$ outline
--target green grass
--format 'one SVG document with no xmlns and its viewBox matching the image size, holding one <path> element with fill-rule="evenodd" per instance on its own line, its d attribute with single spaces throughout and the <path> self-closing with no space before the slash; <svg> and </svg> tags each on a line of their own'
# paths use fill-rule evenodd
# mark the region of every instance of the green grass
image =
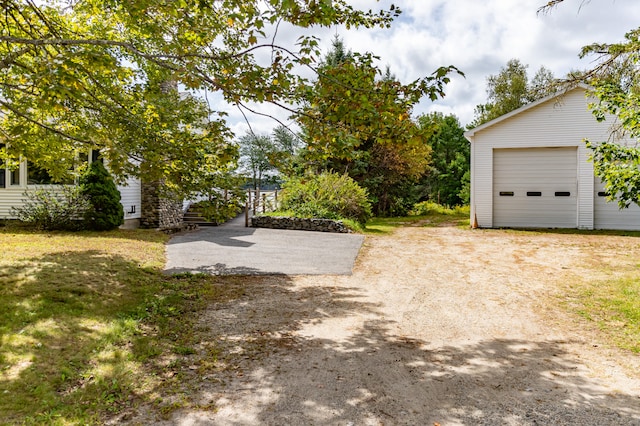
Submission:
<svg viewBox="0 0 640 426">
<path fill-rule="evenodd" d="M 635 273 L 624 277 L 602 281 L 584 282 L 572 285 L 573 307 L 581 316 L 594 323 L 615 346 L 635 352 L 640 354 L 640 277 Z"/>
<path fill-rule="evenodd" d="M 392 233 L 396 228 L 408 226 L 442 226 L 446 224 L 454 226 L 469 227 L 469 207 L 458 207 L 451 209 L 439 205 L 434 203 L 419 203 L 409 216 L 403 217 L 381 218 L 375 217 L 368 221 L 363 233 L 374 235 L 378 234 L 383 235 Z"/>
<path fill-rule="evenodd" d="M 201 309 L 213 298 L 223 297 L 224 287 L 214 285 L 215 277 L 195 275 L 171 277 L 162 274 L 166 236 L 155 231 L 117 231 L 102 233 L 41 233 L 11 226 L 0 227 L 0 314 L 0 424 L 101 424 L 105 416 L 125 410 L 140 403 L 151 402 L 162 389 L 172 388 L 172 393 L 190 393 L 178 375 L 165 376 L 168 369 L 180 367 L 180 358 L 194 354 L 194 312 Z M 166 411 L 175 405 L 175 400 L 168 403 L 158 402 L 158 411 Z"/>
</svg>

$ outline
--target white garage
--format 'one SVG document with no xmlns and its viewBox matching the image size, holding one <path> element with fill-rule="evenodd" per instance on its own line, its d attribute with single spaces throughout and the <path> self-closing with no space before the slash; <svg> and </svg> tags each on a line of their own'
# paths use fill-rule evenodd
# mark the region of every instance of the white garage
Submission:
<svg viewBox="0 0 640 426">
<path fill-rule="evenodd" d="M 554 227 L 575 228 L 577 224 L 577 147 L 561 147 L 559 148 L 540 148 L 496 149 L 493 156 L 493 204 L 494 208 L 493 227 Z"/>
<path fill-rule="evenodd" d="M 580 86 L 560 96 L 551 96 L 528 105 L 464 133 L 471 144 L 471 222 L 480 227 L 614 229 L 640 229 L 640 208 L 634 206 L 627 210 L 619 210 L 616 203 L 607 202 L 602 185 L 594 175 L 593 166 L 588 159 L 589 153 L 584 142 L 585 138 L 593 141 L 608 140 L 610 123 L 596 121 L 588 109 L 587 86 Z"/>
</svg>

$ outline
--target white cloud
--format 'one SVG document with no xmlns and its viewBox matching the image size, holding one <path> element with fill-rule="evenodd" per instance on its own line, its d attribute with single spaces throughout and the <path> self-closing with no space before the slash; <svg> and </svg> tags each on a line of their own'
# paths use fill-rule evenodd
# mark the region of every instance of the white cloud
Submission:
<svg viewBox="0 0 640 426">
<path fill-rule="evenodd" d="M 427 76 L 440 66 L 455 65 L 465 73 L 466 78 L 455 77 L 446 90 L 448 96 L 436 102 L 424 101 L 416 108 L 415 114 L 434 110 L 456 114 L 463 125 L 472 120 L 475 105 L 486 102 L 486 76 L 497 73 L 509 59 L 516 58 L 529 65 L 530 77 L 542 65 L 552 70 L 556 76 L 562 76 L 571 70 L 589 67 L 590 59 L 579 60 L 578 55 L 582 46 L 595 42 L 614 42 L 623 40 L 624 33 L 640 26 L 640 3 L 636 0 L 567 0 L 558 7 L 545 14 L 537 14 L 538 7 L 546 2 L 542 0 L 517 1 L 513 0 L 419 0 L 397 0 L 392 2 L 403 10 L 401 17 L 388 29 L 354 29 L 347 31 L 343 28 L 317 29 L 313 33 L 322 38 L 322 44 L 327 50 L 334 34 L 342 36 L 348 48 L 362 52 L 369 51 L 380 57 L 380 66 L 390 65 L 393 73 L 404 82 Z M 265 119 L 249 116 L 255 131 L 268 132 L 278 124 Z M 352 6 L 367 10 L 373 7 L 389 7 L 392 0 L 383 0 L 374 4 L 369 0 L 351 0 Z M 289 27 L 281 27 L 278 36 L 280 42 L 292 44 L 300 33 Z M 241 115 L 232 113 L 230 120 L 233 129 L 242 133 L 246 128 Z M 285 120 L 289 114 L 266 108 Z"/>
</svg>

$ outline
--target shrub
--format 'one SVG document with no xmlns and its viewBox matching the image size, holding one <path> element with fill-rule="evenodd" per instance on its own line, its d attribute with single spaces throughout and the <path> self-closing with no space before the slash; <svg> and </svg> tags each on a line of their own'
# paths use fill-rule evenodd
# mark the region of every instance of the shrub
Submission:
<svg viewBox="0 0 640 426">
<path fill-rule="evenodd" d="M 45 230 L 77 230 L 84 227 L 83 217 L 90 208 L 90 204 L 87 197 L 81 193 L 79 188 L 75 186 L 60 186 L 53 189 L 38 189 L 24 193 L 25 199 L 21 207 L 12 207 L 11 214 L 21 221 L 33 225 L 38 229 Z"/>
<path fill-rule="evenodd" d="M 434 202 L 426 201 L 415 204 L 413 208 L 409 213 L 410 216 L 418 216 L 433 215 L 437 214 L 442 215 L 469 215 L 469 206 L 456 206 L 452 209 Z"/>
<path fill-rule="evenodd" d="M 330 219 L 351 219 L 363 224 L 371 217 L 371 206 L 368 200 L 366 191 L 347 175 L 341 175 L 329 172 L 323 172 L 323 174 L 291 178 L 284 184 L 280 208 L 293 211 L 297 216 Z"/>
<path fill-rule="evenodd" d="M 191 206 L 200 213 L 204 219 L 218 223 L 223 223 L 235 217 L 241 212 L 246 200 L 246 194 L 241 191 L 232 191 L 228 192 L 226 197 L 222 194 L 212 191 L 209 195 L 209 200 L 198 201 Z"/>
<path fill-rule="evenodd" d="M 94 161 L 86 172 L 79 181 L 81 193 L 85 195 L 89 201 L 90 207 L 85 214 L 85 219 L 86 225 L 89 229 L 98 230 L 108 230 L 116 228 L 124 223 L 124 211 L 120 202 L 121 196 L 111 176 L 102 163 L 98 161 Z"/>
</svg>

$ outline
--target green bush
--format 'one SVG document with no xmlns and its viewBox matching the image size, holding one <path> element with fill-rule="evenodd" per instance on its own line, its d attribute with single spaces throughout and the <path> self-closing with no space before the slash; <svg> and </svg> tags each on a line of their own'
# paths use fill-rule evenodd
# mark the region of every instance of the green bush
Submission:
<svg viewBox="0 0 640 426">
<path fill-rule="evenodd" d="M 222 194 L 212 191 L 209 195 L 209 199 L 200 201 L 192 204 L 192 208 L 200 213 L 204 219 L 218 223 L 223 223 L 237 216 L 242 210 L 246 200 L 246 194 L 242 191 L 232 191 L 228 192 L 226 197 Z"/>
<path fill-rule="evenodd" d="M 45 230 L 78 230 L 84 227 L 83 217 L 90 208 L 90 204 L 86 196 L 81 193 L 77 186 L 58 186 L 54 188 L 43 188 L 25 192 L 22 207 L 12 207 L 11 214 L 21 221 L 33 225 L 38 229 Z"/>
<path fill-rule="evenodd" d="M 409 213 L 410 216 L 422 216 L 438 214 L 439 215 L 469 215 L 469 206 L 456 206 L 452 209 L 434 202 L 426 201 L 415 204 L 413 208 Z"/>
<path fill-rule="evenodd" d="M 93 161 L 86 172 L 81 178 L 79 183 L 81 193 L 85 195 L 89 201 L 90 207 L 85 214 L 85 223 L 87 228 L 95 230 L 108 230 L 116 228 L 124 223 L 124 211 L 120 202 L 121 196 L 111 176 L 102 163 L 98 161 Z"/>
<path fill-rule="evenodd" d="M 291 178 L 283 185 L 283 194 L 281 199 L 280 208 L 284 210 L 290 210 L 300 217 L 334 219 L 351 219 L 363 224 L 371 217 L 371 206 L 368 200 L 366 191 L 347 175 L 341 175 L 329 172 L 323 172 L 322 174 Z"/>
</svg>

